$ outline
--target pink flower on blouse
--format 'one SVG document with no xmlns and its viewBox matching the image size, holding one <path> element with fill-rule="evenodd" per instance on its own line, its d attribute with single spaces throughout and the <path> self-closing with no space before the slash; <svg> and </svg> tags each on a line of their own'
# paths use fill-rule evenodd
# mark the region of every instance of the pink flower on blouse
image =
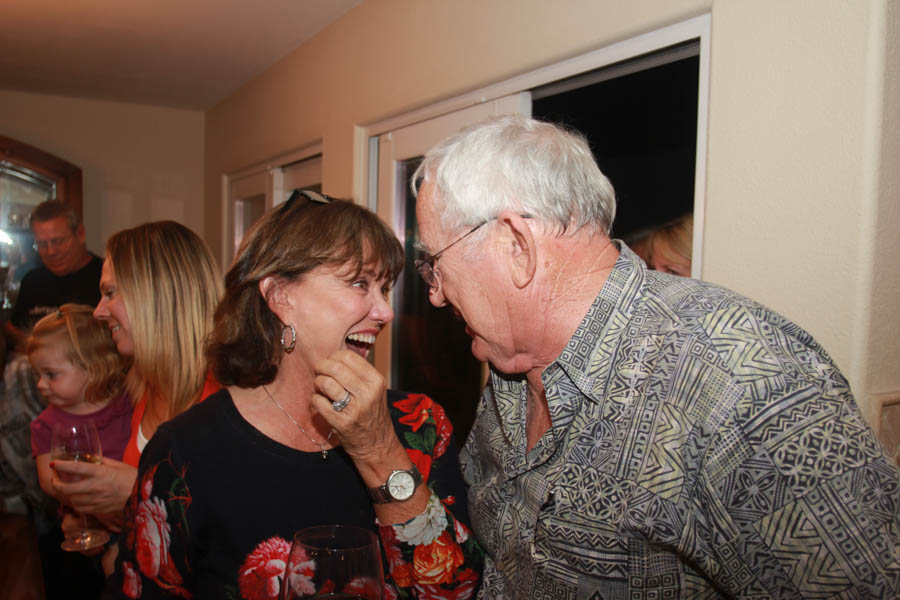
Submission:
<svg viewBox="0 0 900 600">
<path fill-rule="evenodd" d="M 357 577 L 344 586 L 343 593 L 352 596 L 357 596 L 369 600 L 379 600 L 381 596 L 380 592 L 384 591 L 381 583 L 372 578 L 362 577 Z"/>
<path fill-rule="evenodd" d="M 247 600 L 275 600 L 280 594 L 281 584 L 290 551 L 290 543 L 282 538 L 278 537 L 272 537 L 258 544 L 250 554 L 246 557 L 239 570 L 238 583 L 241 597 Z"/>
<path fill-rule="evenodd" d="M 135 599 L 140 597 L 142 589 L 140 578 L 131 563 L 127 561 L 123 561 L 123 586 L 122 591 L 128 598 Z"/>
<path fill-rule="evenodd" d="M 170 526 L 167 521 L 167 513 L 165 505 L 160 498 L 154 497 L 140 502 L 135 519 L 136 538 L 136 559 L 141 572 L 149 578 L 156 578 L 160 573 L 161 567 L 167 562 L 170 542 Z"/>
</svg>

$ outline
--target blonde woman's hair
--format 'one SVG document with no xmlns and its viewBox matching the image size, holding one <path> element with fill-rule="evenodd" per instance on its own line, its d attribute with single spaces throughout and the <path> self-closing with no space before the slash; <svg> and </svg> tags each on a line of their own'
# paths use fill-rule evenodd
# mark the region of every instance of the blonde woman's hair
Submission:
<svg viewBox="0 0 900 600">
<path fill-rule="evenodd" d="M 683 258 L 689 262 L 692 260 L 693 217 L 692 212 L 678 217 L 678 218 L 663 225 L 655 232 L 651 234 L 650 243 L 650 255 L 652 256 L 655 244 L 661 241 L 666 243 Z"/>
<path fill-rule="evenodd" d="M 79 304 L 64 304 L 59 310 L 44 317 L 36 323 L 28 339 L 26 349 L 28 356 L 44 347 L 53 346 L 63 351 L 66 359 L 87 373 L 88 377 L 85 393 L 85 400 L 92 403 L 97 403 L 110 398 L 121 391 L 125 382 L 125 374 L 131 359 L 119 355 L 107 326 L 93 317 L 93 307 Z"/>
<path fill-rule="evenodd" d="M 166 398 L 169 406 L 167 418 L 175 417 L 198 401 L 207 373 L 205 350 L 213 325 L 213 314 L 223 292 L 222 280 L 212 255 L 205 243 L 191 230 L 173 220 L 148 223 L 116 233 L 108 240 L 106 258 L 115 275 L 118 291 L 121 295 L 131 324 L 131 334 L 134 345 L 134 363 L 126 384 L 135 403 L 145 392 Z"/>
</svg>

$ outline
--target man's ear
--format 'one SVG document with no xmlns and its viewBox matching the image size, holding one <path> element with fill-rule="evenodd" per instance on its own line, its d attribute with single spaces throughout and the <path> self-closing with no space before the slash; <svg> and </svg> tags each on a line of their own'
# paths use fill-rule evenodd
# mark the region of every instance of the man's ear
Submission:
<svg viewBox="0 0 900 600">
<path fill-rule="evenodd" d="M 291 298 L 285 289 L 284 282 L 279 278 L 274 276 L 268 276 L 261 279 L 258 285 L 260 293 L 270 309 L 279 319 L 283 323 L 287 323 L 286 314 L 292 306 Z"/>
<path fill-rule="evenodd" d="M 537 255 L 536 240 L 525 218 L 517 213 L 510 211 L 502 211 L 497 218 L 501 226 L 505 228 L 505 235 L 509 238 L 504 240 L 506 255 L 506 259 L 512 281 L 515 286 L 520 289 L 525 287 L 533 280 L 537 265 Z"/>
<path fill-rule="evenodd" d="M 75 234 L 77 241 L 78 239 L 79 244 L 84 245 L 86 240 L 86 232 L 83 224 L 78 224 L 75 230 Z"/>
</svg>

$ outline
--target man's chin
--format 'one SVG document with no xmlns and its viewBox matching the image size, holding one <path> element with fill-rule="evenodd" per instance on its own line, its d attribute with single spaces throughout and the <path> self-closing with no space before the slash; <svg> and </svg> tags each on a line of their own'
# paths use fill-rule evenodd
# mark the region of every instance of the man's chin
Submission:
<svg viewBox="0 0 900 600">
<path fill-rule="evenodd" d="M 45 265 L 48 270 L 54 275 L 58 277 L 66 275 L 70 272 L 65 266 L 57 266 Z"/>
</svg>

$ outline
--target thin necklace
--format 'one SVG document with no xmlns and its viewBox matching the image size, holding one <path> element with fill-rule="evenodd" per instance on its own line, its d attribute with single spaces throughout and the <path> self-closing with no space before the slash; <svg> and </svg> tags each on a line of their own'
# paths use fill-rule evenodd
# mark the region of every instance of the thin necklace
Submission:
<svg viewBox="0 0 900 600">
<path fill-rule="evenodd" d="M 323 460 L 327 460 L 328 456 L 328 451 L 325 447 L 330 440 L 334 432 L 334 429 L 331 430 L 325 440 L 322 442 L 317 441 L 309 435 L 305 429 L 295 420 L 293 416 L 284 409 L 269 392 L 264 384 L 262 387 L 269 398 L 281 412 L 285 414 L 302 433 L 313 443 L 320 446 Z"/>
</svg>

